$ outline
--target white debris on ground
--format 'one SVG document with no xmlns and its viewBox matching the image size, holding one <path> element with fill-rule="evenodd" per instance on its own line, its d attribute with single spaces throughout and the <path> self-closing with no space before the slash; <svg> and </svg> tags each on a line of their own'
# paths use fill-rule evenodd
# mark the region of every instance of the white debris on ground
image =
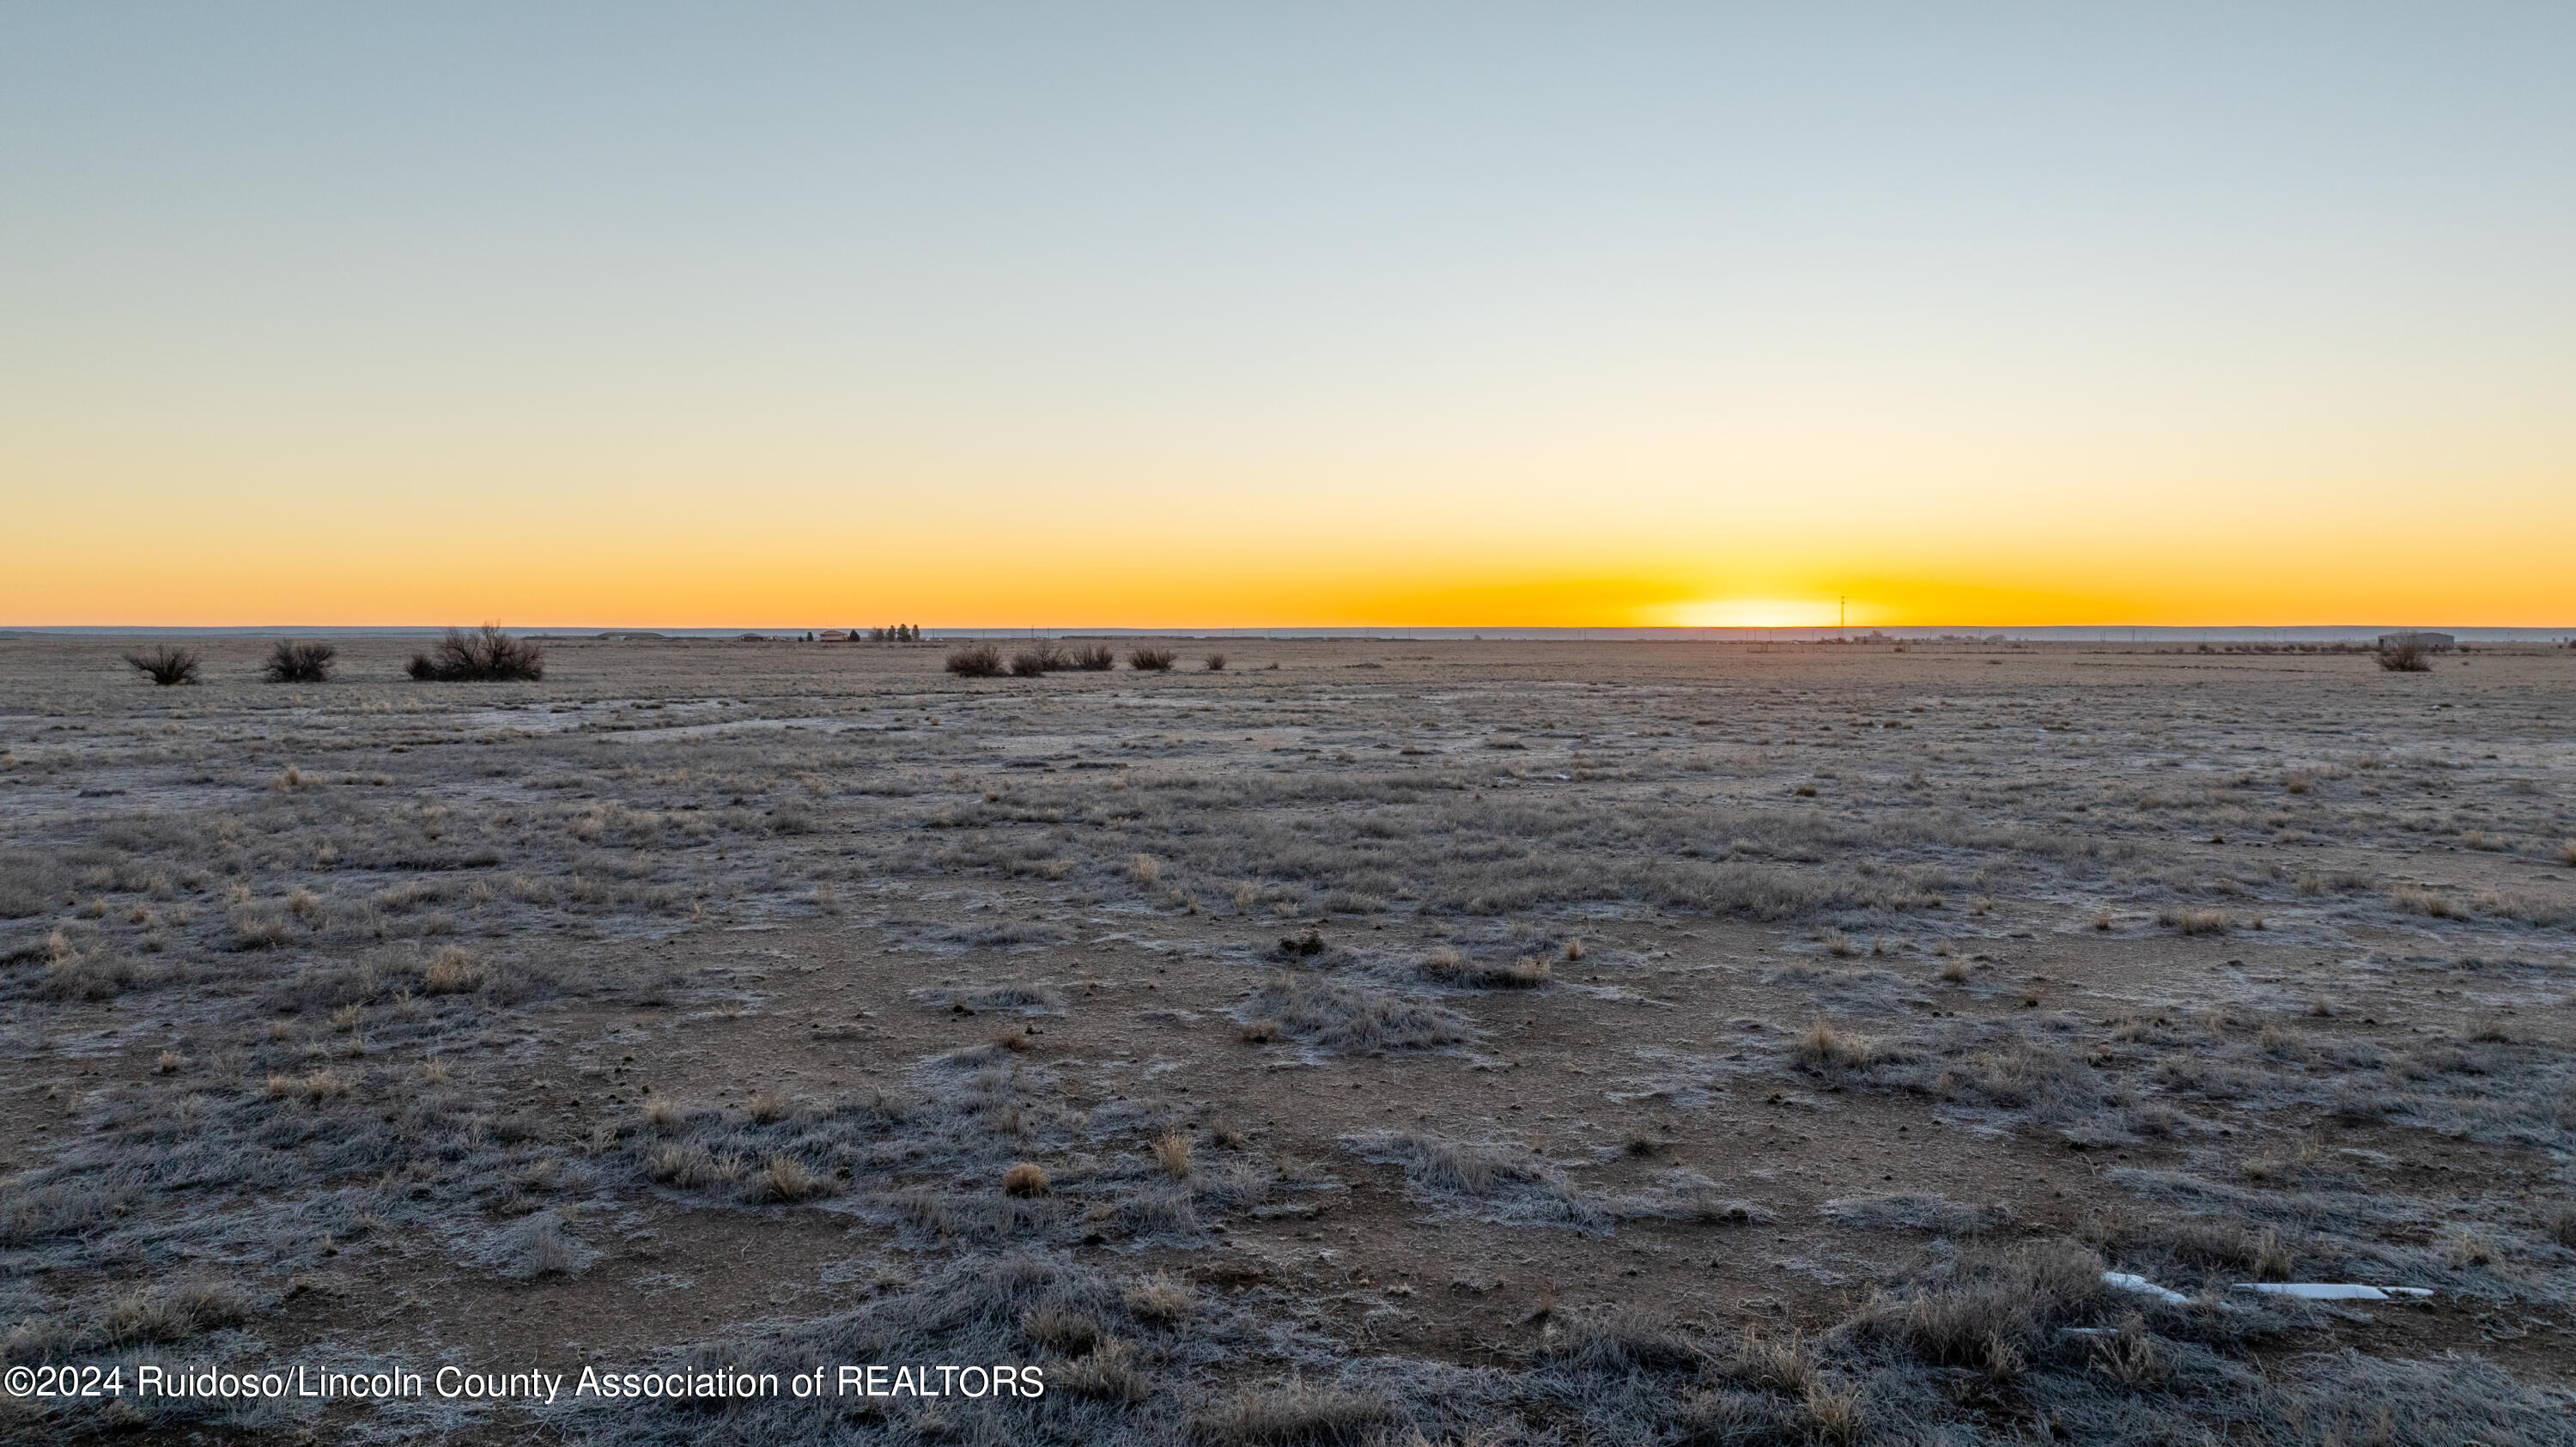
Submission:
<svg viewBox="0 0 2576 1447">
<path fill-rule="evenodd" d="M 2180 1305 L 2188 1302 L 2188 1297 L 2135 1274 L 2111 1271 L 2102 1274 L 2103 1283 L 2118 1289 L 2153 1297 L 2169 1304 Z"/>
<path fill-rule="evenodd" d="M 2384 1287 L 2353 1283 L 2304 1283 L 2236 1283 L 2237 1289 L 2310 1300 L 2357 1300 L 2372 1301 L 2429 1299 L 2433 1294 L 2432 1289 L 2400 1286 Z"/>
</svg>

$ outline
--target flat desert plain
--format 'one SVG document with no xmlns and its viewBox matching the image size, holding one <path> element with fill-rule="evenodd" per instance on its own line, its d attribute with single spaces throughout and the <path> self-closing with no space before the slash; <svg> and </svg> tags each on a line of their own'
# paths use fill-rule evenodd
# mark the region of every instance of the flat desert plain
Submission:
<svg viewBox="0 0 2576 1447">
<path fill-rule="evenodd" d="M 2393 674 L 2364 654 L 2048 646 L 1176 640 L 1173 671 L 1076 672 L 970 681 L 943 671 L 948 645 L 554 639 L 541 684 L 411 683 L 411 638 L 346 639 L 333 683 L 261 683 L 262 639 L 212 642 L 201 686 L 155 688 L 120 663 L 121 640 L 0 640 L 0 1306 L 10 1367 L 121 1369 L 121 1396 L 0 1398 L 9 1440 L 793 1443 L 2569 1443 L 2576 1348 L 2576 653 L 2485 649 Z M 420 1373 L 419 1393 L 268 1398 L 136 1395 L 141 1367 Z M 758 1380 L 876 1365 L 932 1387 L 672 1400 L 575 1395 L 580 1372 Z M 2249 1284 L 2413 1286 L 2430 1296 L 2316 1301 Z M 530 1371 L 564 1380 L 552 1404 L 512 1389 Z M 482 1394 L 442 1395 L 439 1368 L 477 1374 Z"/>
</svg>

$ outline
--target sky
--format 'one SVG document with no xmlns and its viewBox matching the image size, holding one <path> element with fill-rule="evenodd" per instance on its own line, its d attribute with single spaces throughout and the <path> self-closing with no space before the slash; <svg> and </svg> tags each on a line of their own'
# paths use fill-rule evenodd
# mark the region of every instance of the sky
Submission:
<svg viewBox="0 0 2576 1447">
<path fill-rule="evenodd" d="M 1808 625 L 1855 624 L 2576 624 L 2576 8 L 2563 4 L 1243 4 L 0 4 L 0 624 L 712 626 Z"/>
</svg>

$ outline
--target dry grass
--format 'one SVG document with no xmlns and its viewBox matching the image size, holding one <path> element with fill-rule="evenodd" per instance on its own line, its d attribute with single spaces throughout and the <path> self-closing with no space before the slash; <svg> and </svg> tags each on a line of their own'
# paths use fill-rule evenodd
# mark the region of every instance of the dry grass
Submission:
<svg viewBox="0 0 2576 1447">
<path fill-rule="evenodd" d="M 1078 1356 L 1092 1352 L 1109 1335 L 1102 1323 L 1089 1313 L 1049 1302 L 1022 1311 L 1019 1321 L 1020 1333 L 1035 1345 L 1066 1356 Z"/>
<path fill-rule="evenodd" d="M 249 1317 L 251 1302 L 232 1287 L 204 1281 L 186 1281 L 134 1290 L 115 1299 L 101 1324 L 101 1333 L 108 1342 L 118 1347 L 181 1341 L 210 1330 L 234 1325 Z"/>
<path fill-rule="evenodd" d="M 1051 1189 L 1051 1182 L 1047 1172 L 1038 1165 L 1028 1162 L 1020 1162 L 1012 1165 L 1003 1174 L 1001 1184 L 1006 1195 L 1022 1198 L 1045 1196 Z"/>
<path fill-rule="evenodd" d="M 1874 1043 L 1866 1037 L 1818 1019 L 1810 1024 L 1791 1044 L 1789 1053 L 1792 1061 L 1808 1068 L 1827 1071 L 1860 1069 L 1868 1066 L 1875 1055 Z"/>
<path fill-rule="evenodd" d="M 481 988 L 489 977 L 488 967 L 470 951 L 460 946 L 450 945 L 439 948 L 424 968 L 423 987 L 426 993 L 433 995 L 450 995 L 470 993 Z"/>
<path fill-rule="evenodd" d="M 1193 1438 L 1219 1447 L 1355 1447 L 1395 1418 L 1393 1406 L 1380 1395 L 1313 1383 L 1294 1377 L 1271 1385 L 1242 1388 L 1192 1416 L 1190 1425 Z"/>
<path fill-rule="evenodd" d="M 1453 949 L 1445 948 L 1434 952 L 1424 960 L 1420 971 L 1425 977 L 1445 984 L 1482 989 L 1535 989 L 1548 983 L 1552 976 L 1552 963 L 1534 956 L 1521 956 L 1507 963 L 1469 959 Z"/>
<path fill-rule="evenodd" d="M 1152 1151 L 1158 1165 L 1166 1175 L 1175 1180 L 1188 1180 L 1193 1173 L 1193 1155 L 1194 1143 L 1190 1137 L 1177 1133 L 1167 1133 L 1153 1141 Z"/>
<path fill-rule="evenodd" d="M 1131 668 L 1140 671 L 1162 672 L 1171 670 L 1178 656 L 1173 650 L 1147 647 L 1139 647 L 1130 650 L 1128 657 Z"/>
<path fill-rule="evenodd" d="M 1050 1385 L 1078 1397 L 1130 1406 L 1142 1404 L 1150 1394 L 1147 1382 L 1137 1366 L 1134 1348 L 1124 1341 L 1106 1340 L 1086 1355 L 1054 1365 L 1047 1379 Z"/>
<path fill-rule="evenodd" d="M 771 1157 L 755 1183 L 755 1198 L 765 1201 L 791 1204 L 805 1201 L 827 1193 L 830 1188 L 830 1181 L 814 1172 L 794 1156 L 781 1154 Z"/>
<path fill-rule="evenodd" d="M 1129 1314 L 1136 1319 L 1156 1326 L 1169 1327 L 1194 1318 L 1199 1308 L 1197 1289 L 1186 1277 L 1167 1272 L 1157 1272 L 1131 1281 L 1122 1292 L 1122 1302 Z"/>
<path fill-rule="evenodd" d="M 2186 936 L 2225 935 L 2233 929 L 2234 921 L 2227 912 L 2213 909 L 2168 909 L 2160 912 L 2157 919 L 2158 924 Z"/>
</svg>

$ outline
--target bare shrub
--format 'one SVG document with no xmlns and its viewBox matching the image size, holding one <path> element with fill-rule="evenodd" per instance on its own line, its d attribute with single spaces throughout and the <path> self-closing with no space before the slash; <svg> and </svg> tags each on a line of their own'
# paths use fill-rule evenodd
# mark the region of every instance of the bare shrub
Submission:
<svg viewBox="0 0 2576 1447">
<path fill-rule="evenodd" d="M 413 656 L 406 670 L 414 681 L 451 682 L 506 682 L 543 680 L 542 651 L 533 643 L 510 637 L 495 623 L 488 623 L 473 631 L 451 628 L 431 652 Z"/>
<path fill-rule="evenodd" d="M 1205 665 L 1207 671 L 1212 672 L 1223 671 L 1226 665 L 1226 656 L 1221 653 L 1212 653 L 1206 656 Z"/>
<path fill-rule="evenodd" d="M 1072 650 L 1066 657 L 1066 666 L 1075 671 L 1095 672 L 1112 670 L 1115 665 L 1115 652 L 1107 645 L 1091 645 Z"/>
<path fill-rule="evenodd" d="M 146 676 L 157 686 L 191 685 L 200 682 L 201 657 L 195 649 L 159 645 L 148 652 L 137 651 L 125 654 L 123 660 Z"/>
<path fill-rule="evenodd" d="M 1047 1173 L 1042 1167 L 1030 1162 L 1021 1162 L 1013 1165 L 1003 1173 L 1002 1188 L 1007 1195 L 1024 1198 L 1047 1195 L 1051 1188 L 1051 1182 Z"/>
<path fill-rule="evenodd" d="M 2420 642 L 2407 641 L 2378 649 L 2375 654 L 2378 665 L 2383 671 L 2416 673 L 2431 671 L 2430 650 Z"/>
<path fill-rule="evenodd" d="M 977 643 L 953 650 L 946 656 L 945 667 L 947 672 L 963 677 L 976 678 L 988 678 L 1000 676 L 1005 671 L 1000 651 L 989 643 Z"/>
<path fill-rule="evenodd" d="M 1131 668 L 1140 671 L 1164 672 L 1171 669 L 1178 656 L 1173 650 L 1141 647 L 1129 651 L 1129 661 Z"/>
<path fill-rule="evenodd" d="M 328 681 L 337 651 L 336 646 L 327 642 L 282 640 L 274 644 L 264 666 L 264 675 L 269 682 L 310 684 Z"/>
</svg>

